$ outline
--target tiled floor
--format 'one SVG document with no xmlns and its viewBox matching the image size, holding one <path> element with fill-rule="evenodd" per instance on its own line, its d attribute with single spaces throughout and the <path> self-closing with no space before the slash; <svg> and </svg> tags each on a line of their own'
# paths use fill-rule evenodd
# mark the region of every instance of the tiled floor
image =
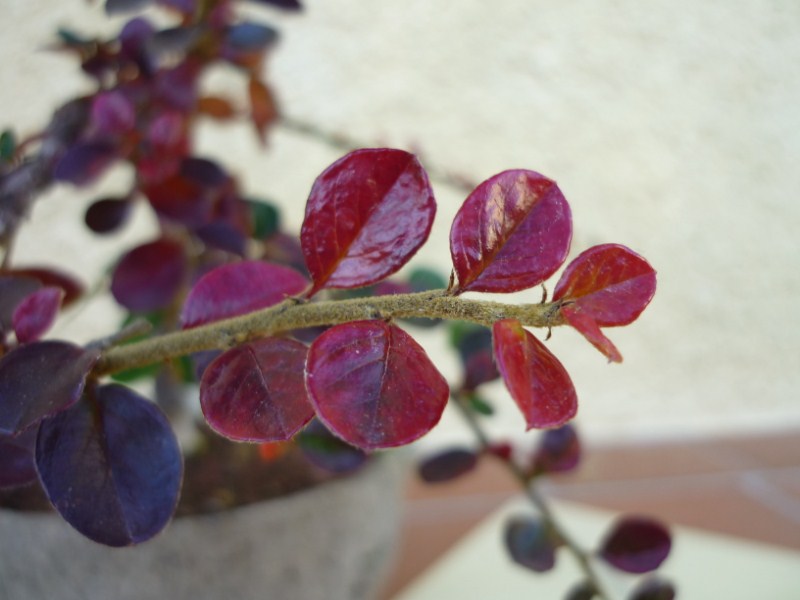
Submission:
<svg viewBox="0 0 800 600">
<path fill-rule="evenodd" d="M 793 431 L 768 436 L 725 438 L 706 441 L 587 448 L 581 468 L 575 473 L 550 479 L 542 488 L 548 496 L 581 502 L 610 510 L 652 515 L 668 523 L 685 525 L 793 548 L 800 549 L 800 432 Z M 394 571 L 388 582 L 384 598 L 389 599 L 454 544 L 478 522 L 518 491 L 515 481 L 494 461 L 484 460 L 476 471 L 452 483 L 431 486 L 412 479 L 408 484 L 402 543 Z"/>
</svg>

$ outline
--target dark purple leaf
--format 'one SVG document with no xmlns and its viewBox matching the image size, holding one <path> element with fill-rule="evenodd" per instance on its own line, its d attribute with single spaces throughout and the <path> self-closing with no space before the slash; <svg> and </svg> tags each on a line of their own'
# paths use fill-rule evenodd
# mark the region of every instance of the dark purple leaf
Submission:
<svg viewBox="0 0 800 600">
<path fill-rule="evenodd" d="M 531 517 L 514 517 L 506 523 L 504 540 L 507 549 L 515 562 L 527 568 L 537 572 L 547 572 L 555 566 L 555 551 L 559 543 L 556 534 L 541 520 Z"/>
<path fill-rule="evenodd" d="M 182 479 L 182 459 L 177 441 L 166 418 L 156 405 L 122 386 L 113 384 L 91 390 L 81 402 L 42 423 L 36 450 L 37 465 L 42 484 L 51 502 L 64 519 L 82 534 L 96 542 L 116 547 L 136 544 L 151 538 L 165 527 L 175 509 Z"/>
<path fill-rule="evenodd" d="M 657 577 L 650 577 L 641 582 L 631 593 L 628 600 L 673 600 L 676 596 L 675 586 L 670 582 Z"/>
<path fill-rule="evenodd" d="M 181 162 L 180 173 L 189 180 L 196 183 L 203 188 L 218 188 L 222 186 L 229 180 L 229 176 L 219 164 L 213 161 L 206 159 L 194 157 L 188 157 Z"/>
<path fill-rule="evenodd" d="M 173 68 L 161 70 L 156 76 L 155 89 L 158 98 L 180 112 L 192 110 L 197 99 L 197 89 L 198 77 L 200 70 L 196 62 L 189 60 L 185 60 Z M 192 28 L 183 41 L 192 43 L 196 40 L 192 37 L 197 30 Z M 156 39 L 159 34 L 157 33 L 148 41 L 158 45 Z"/>
<path fill-rule="evenodd" d="M 302 6 L 299 0 L 250 0 L 253 2 L 260 4 L 272 5 L 285 10 L 297 11 L 302 10 Z"/>
<path fill-rule="evenodd" d="M 499 370 L 510 393 L 525 417 L 528 428 L 552 428 L 561 426 L 573 417 L 577 411 L 577 396 L 570 378 L 563 366 L 544 344 L 529 332 L 516 319 L 505 319 L 494 323 L 493 332 L 494 353 Z"/>
<path fill-rule="evenodd" d="M 671 540 L 669 532 L 660 522 L 646 517 L 623 517 L 612 526 L 611 530 L 602 543 L 599 553 L 600 557 L 616 568 L 631 573 L 640 574 L 657 569 L 669 554 L 671 547 Z"/>
<path fill-rule="evenodd" d="M 234 254 L 241 257 L 245 255 L 247 247 L 247 237 L 237 228 L 229 223 L 217 221 L 211 222 L 196 229 L 195 233 L 202 242 L 208 247 L 213 248 Z"/>
<path fill-rule="evenodd" d="M 14 487 L 27 484 L 35 480 L 37 476 L 34 453 L 38 428 L 32 427 L 17 436 L 0 436 L 0 488 Z"/>
<path fill-rule="evenodd" d="M 196 25 L 190 25 L 186 26 L 179 26 L 163 29 L 154 33 L 147 41 L 147 50 L 155 56 L 161 57 L 167 55 L 181 55 L 187 52 L 200 37 L 202 33 L 202 29 Z"/>
<path fill-rule="evenodd" d="M 64 307 L 68 306 L 82 296 L 84 291 L 82 284 L 72 276 L 63 272 L 55 270 L 51 268 L 31 267 L 26 267 L 6 272 L 10 275 L 33 278 L 39 281 L 41 285 L 58 287 L 62 289 L 65 295 L 62 301 Z M 4 293 L 0 293 L 1 299 Z"/>
<path fill-rule="evenodd" d="M 106 0 L 105 6 L 105 10 L 108 15 L 113 16 L 129 12 L 138 11 L 143 9 L 152 4 L 152 0 Z"/>
<path fill-rule="evenodd" d="M 16 309 L 21 302 L 32 293 L 41 287 L 41 283 L 37 279 L 30 276 L 25 276 L 17 273 L 0 275 L 0 336 L 13 329 L 13 316 Z"/>
<path fill-rule="evenodd" d="M 174 300 L 185 281 L 187 266 L 187 258 L 180 243 L 163 238 L 139 246 L 125 254 L 116 267 L 112 276 L 111 291 L 114 297 L 121 305 L 134 312 L 151 312 L 168 307 Z"/>
<path fill-rule="evenodd" d="M 43 419 L 67 408 L 77 402 L 83 390 L 86 378 L 99 357 L 99 352 L 86 350 L 65 342 L 53 341 L 44 341 L 24 345 L 16 348 L 0 359 L 0 435 L 15 435 L 38 423 Z"/>
<path fill-rule="evenodd" d="M 233 440 L 260 442 L 284 441 L 293 437 L 315 414 L 307 398 L 304 381 L 304 370 L 307 348 L 298 341 L 282 338 L 266 338 L 236 347 L 224 353 L 205 370 L 201 384 L 200 401 L 204 416 L 211 427 L 220 434 Z"/>
<path fill-rule="evenodd" d="M 87 226 L 96 233 L 103 234 L 114 232 L 119 229 L 127 220 L 131 213 L 132 205 L 128 199 L 120 198 L 105 198 L 95 202 L 89 206 L 85 214 L 84 219 Z"/>
<path fill-rule="evenodd" d="M 564 600 L 592 600 L 596 597 L 595 586 L 589 581 L 582 581 L 570 588 Z"/>
<path fill-rule="evenodd" d="M 462 448 L 452 448 L 425 459 L 418 465 L 418 472 L 421 479 L 427 483 L 435 483 L 448 482 L 474 470 L 478 461 L 478 456 L 474 451 Z"/>
<path fill-rule="evenodd" d="M 277 304 L 288 297 L 298 295 L 308 287 L 309 283 L 302 275 L 287 267 L 260 261 L 241 261 L 216 268 L 200 278 L 187 296 L 181 315 L 181 323 L 185 329 L 210 322 L 240 315 Z"/>
<path fill-rule="evenodd" d="M 546 431 L 542 433 L 539 444 L 533 459 L 533 468 L 539 472 L 552 473 L 569 471 L 577 467 L 581 456 L 581 449 L 580 442 L 574 427 L 570 423 L 559 428 Z"/>
<path fill-rule="evenodd" d="M 350 153 L 326 169 L 315 181 L 307 205 L 301 236 L 303 252 L 314 283 L 314 292 L 324 288 L 352 288 L 373 284 L 395 272 L 406 263 L 428 237 L 436 211 L 434 197 L 425 171 L 413 155 L 399 150 L 385 149 L 363 149 Z"/>
<path fill-rule="evenodd" d="M 116 149 L 113 145 L 105 142 L 80 142 L 67 150 L 55 166 L 53 175 L 56 180 L 68 182 L 78 186 L 88 185 L 100 176 L 110 165 L 117 158 Z"/>
<path fill-rule="evenodd" d="M 269 26 L 252 22 L 244 22 L 232 26 L 228 32 L 226 38 L 226 42 L 238 50 L 249 51 L 260 50 L 273 43 L 278 40 L 278 31 Z"/>
<path fill-rule="evenodd" d="M 135 108 L 130 100 L 120 91 L 111 91 L 98 93 L 93 99 L 92 103 L 90 120 L 98 134 L 105 136 L 118 136 L 129 132 L 135 127 L 136 121 Z"/>
<path fill-rule="evenodd" d="M 349 443 L 363 449 L 383 448 L 407 444 L 426 434 L 439 420 L 449 397 L 449 387 L 421 347 L 404 330 L 383 321 L 357 321 L 333 327 L 320 335 L 312 345 L 308 356 L 306 381 L 310 399 L 323 423 L 333 432 Z"/>
<path fill-rule="evenodd" d="M 511 170 L 500 173 L 480 184 L 467 198 L 453 221 L 450 236 L 451 253 L 458 280 L 458 291 L 512 292 L 532 287 L 544 281 L 560 267 L 568 254 L 572 233 L 571 212 L 566 200 L 555 182 L 533 171 Z"/>
<path fill-rule="evenodd" d="M 470 355 L 464 364 L 464 381 L 462 387 L 464 391 L 472 391 L 483 384 L 495 380 L 500 376 L 491 350 L 484 350 Z"/>
<path fill-rule="evenodd" d="M 149 76 L 155 72 L 156 68 L 155 62 L 147 50 L 148 41 L 155 32 L 155 28 L 147 19 L 140 17 L 136 17 L 127 22 L 119 33 L 120 55 L 136 63 L 139 68 L 144 74 Z"/>
<path fill-rule="evenodd" d="M 62 288 L 48 286 L 34 292 L 21 301 L 14 312 L 12 319 L 14 328 L 18 342 L 27 343 L 37 340 L 52 326 L 58 314 L 64 294 Z"/>
<path fill-rule="evenodd" d="M 367 454 L 363 451 L 348 444 L 334 435 L 317 419 L 313 420 L 301 431 L 295 439 L 306 458 L 313 464 L 323 470 L 337 474 L 342 474 L 352 472 L 363 466 L 367 459 Z"/>
</svg>

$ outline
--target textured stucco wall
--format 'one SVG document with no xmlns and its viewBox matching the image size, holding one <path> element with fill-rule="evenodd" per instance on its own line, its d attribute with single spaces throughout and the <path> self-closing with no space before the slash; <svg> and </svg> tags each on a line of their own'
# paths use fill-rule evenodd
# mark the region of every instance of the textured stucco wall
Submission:
<svg viewBox="0 0 800 600">
<path fill-rule="evenodd" d="M 800 4 L 787 0 L 690 0 L 514 1 L 435 3 L 424 0 L 308 0 L 304 16 L 276 16 L 285 37 L 270 69 L 286 114 L 373 144 L 422 149 L 425 162 L 479 181 L 507 167 L 533 168 L 557 180 L 572 205 L 575 222 L 574 255 L 593 243 L 622 242 L 646 256 L 659 271 L 659 290 L 653 304 L 633 327 L 608 332 L 626 358 L 622 366 L 612 366 L 572 331 L 557 331 L 549 343 L 573 375 L 581 401 L 579 421 L 592 436 L 613 437 L 786 427 L 800 425 L 798 296 L 800 153 Z M 45 119 L 56 100 L 84 85 L 66 59 L 30 49 L 44 46 L 57 23 L 97 30 L 107 26 L 99 9 L 77 0 L 58 3 L 6 0 L 1 41 L 4 59 L 0 72 L 1 120 L 30 128 Z M 299 228 L 305 198 L 315 175 L 337 157 L 336 151 L 287 131 L 275 132 L 267 155 L 258 151 L 246 127 L 228 134 L 206 129 L 202 142 L 207 152 L 226 156 L 249 190 L 285 201 L 290 226 Z M 81 226 L 73 206 L 100 191 L 77 196 L 70 190 L 55 190 L 36 209 L 32 225 L 20 240 L 19 259 L 39 260 L 55 244 L 66 261 L 104 262 L 73 235 Z M 448 271 L 448 225 L 464 194 L 436 184 L 440 207 L 431 241 L 416 260 Z M 523 424 L 510 406 L 497 421 L 497 427 L 520 432 Z M 149 220 L 142 214 L 124 242 L 135 239 Z M 437 355 L 442 342 L 425 334 L 423 341 Z M 443 369 L 452 374 L 453 361 L 444 357 Z M 83 316 L 70 326 L 83 330 Z M 114 177 L 99 186 L 113 189 Z M 458 435 L 446 427 L 439 436 Z M 536 290 L 519 298 L 539 297 Z"/>
</svg>

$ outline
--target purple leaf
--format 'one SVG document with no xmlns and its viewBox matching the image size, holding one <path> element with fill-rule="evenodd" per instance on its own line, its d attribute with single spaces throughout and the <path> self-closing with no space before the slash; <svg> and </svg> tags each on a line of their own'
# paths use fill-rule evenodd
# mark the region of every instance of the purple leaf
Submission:
<svg viewBox="0 0 800 600">
<path fill-rule="evenodd" d="M 448 482 L 474 470 L 478 461 L 478 456 L 474 451 L 462 448 L 453 448 L 441 452 L 422 461 L 417 469 L 422 480 L 428 483 L 437 483 Z"/>
<path fill-rule="evenodd" d="M 82 284 L 71 275 L 50 268 L 34 267 L 27 267 L 15 269 L 7 272 L 9 275 L 36 279 L 42 285 L 60 287 L 65 293 L 62 303 L 64 307 L 68 306 L 82 296 L 84 291 Z M 4 294 L 1 287 L 0 289 L 0 299 Z"/>
<path fill-rule="evenodd" d="M 242 261 L 217 267 L 199 279 L 186 298 L 181 315 L 182 328 L 194 327 L 210 322 L 248 313 L 277 304 L 287 297 L 298 295 L 308 287 L 309 283 L 303 276 L 291 268 L 260 261 Z"/>
<path fill-rule="evenodd" d="M 83 390 L 86 377 L 98 359 L 99 352 L 86 350 L 65 342 L 53 341 L 44 341 L 24 345 L 16 348 L 0 359 L 0 435 L 15 435 L 38 423 L 43 419 L 69 407 L 77 401 Z"/>
<path fill-rule="evenodd" d="M 180 243 L 164 238 L 138 246 L 124 255 L 116 267 L 112 276 L 111 291 L 114 297 L 121 305 L 134 312 L 151 312 L 165 308 L 173 302 L 185 279 L 187 268 L 187 259 Z"/>
<path fill-rule="evenodd" d="M 103 234 L 114 232 L 120 228 L 127 220 L 131 212 L 132 207 L 131 202 L 127 199 L 106 198 L 97 201 L 90 205 L 85 214 L 84 219 L 87 226 L 96 233 Z"/>
<path fill-rule="evenodd" d="M 511 170 L 500 173 L 480 184 L 467 198 L 453 221 L 450 236 L 451 253 L 458 280 L 458 291 L 512 292 L 530 288 L 544 281 L 557 270 L 567 257 L 572 234 L 571 212 L 566 200 L 555 182 L 533 171 Z"/>
<path fill-rule="evenodd" d="M 675 586 L 670 582 L 657 577 L 650 577 L 641 582 L 631 593 L 628 600 L 673 600 L 676 596 Z"/>
<path fill-rule="evenodd" d="M 372 284 L 398 271 L 427 239 L 434 219 L 436 207 L 432 191 L 425 171 L 413 155 L 399 150 L 385 149 L 363 149 L 350 153 L 326 169 L 315 181 L 308 200 L 301 236 L 303 252 L 314 283 L 312 294 L 324 288 L 353 288 Z"/>
<path fill-rule="evenodd" d="M 577 467 L 580 460 L 581 452 L 580 442 L 574 427 L 570 423 L 559 428 L 546 431 L 542 433 L 539 444 L 533 459 L 533 468 L 538 472 L 553 473 L 570 471 Z"/>
<path fill-rule="evenodd" d="M 118 90 L 98 93 L 93 99 L 91 108 L 90 119 L 93 126 L 100 135 L 117 136 L 130 132 L 136 124 L 136 115 L 134 106 L 128 98 Z"/>
<path fill-rule="evenodd" d="M 375 449 L 407 444 L 426 434 L 439 420 L 449 397 L 449 387 L 423 350 L 406 332 L 384 321 L 357 321 L 330 328 L 318 337 L 309 350 L 306 379 L 310 399 L 320 419 L 334 433 L 352 445 L 364 449 Z"/>
<path fill-rule="evenodd" d="M 364 465 L 367 459 L 367 453 L 347 443 L 335 436 L 317 419 L 313 420 L 301 431 L 295 439 L 306 458 L 317 467 L 326 471 L 337 474 L 343 474 L 352 472 Z"/>
<path fill-rule="evenodd" d="M 247 248 L 247 238 L 240 230 L 231 224 L 221 221 L 213 221 L 196 229 L 195 233 L 202 242 L 208 247 L 213 248 L 234 254 L 240 256 L 244 256 Z"/>
<path fill-rule="evenodd" d="M 13 328 L 13 315 L 18 305 L 27 297 L 41 287 L 41 283 L 35 278 L 14 273 L 15 274 L 0 275 L 0 337 Z"/>
<path fill-rule="evenodd" d="M 32 427 L 17 436 L 0 436 L 0 488 L 14 487 L 27 484 L 35 480 L 37 476 L 34 456 L 34 452 L 38 428 Z"/>
<path fill-rule="evenodd" d="M 282 338 L 267 338 L 241 345 L 224 353 L 208 366 L 203 375 L 200 392 L 200 402 L 203 413 L 210 426 L 223 436 L 239 441 L 268 442 L 289 440 L 314 417 L 314 411 L 308 401 L 304 381 L 304 370 L 307 348 L 298 341 Z"/>
<path fill-rule="evenodd" d="M 78 186 L 82 186 L 90 184 L 102 174 L 117 157 L 116 148 L 111 144 L 104 142 L 80 142 L 67 150 L 55 166 L 53 175 L 56 180 L 68 182 Z"/>
<path fill-rule="evenodd" d="M 14 312 L 12 319 L 14 328 L 18 342 L 27 343 L 37 340 L 52 326 L 58 314 L 64 294 L 62 288 L 48 286 L 34 292 L 21 301 Z"/>
<path fill-rule="evenodd" d="M 657 569 L 669 554 L 671 547 L 671 541 L 669 531 L 658 521 L 644 517 L 624 517 L 616 522 L 602 543 L 599 553 L 600 557 L 616 568 L 631 573 L 640 574 Z"/>
<path fill-rule="evenodd" d="M 49 499 L 64 519 L 82 534 L 96 542 L 116 547 L 136 544 L 147 540 L 163 529 L 173 514 L 179 494 L 182 476 L 182 459 L 176 439 L 165 416 L 156 405 L 122 386 L 114 384 L 90 390 L 81 402 L 42 423 L 36 450 L 37 465 L 41 481 Z"/>
<path fill-rule="evenodd" d="M 558 538 L 545 522 L 531 517 L 514 517 L 507 522 L 505 529 L 505 545 L 513 560 L 520 565 L 537 572 L 547 572 L 555 566 L 555 551 L 558 545 Z"/>
<path fill-rule="evenodd" d="M 561 426 L 573 417 L 577 411 L 577 396 L 570 378 L 563 366 L 544 344 L 529 332 L 516 319 L 505 319 L 494 323 L 493 328 L 494 353 L 499 370 L 510 393 L 525 417 L 528 429 L 535 428 L 552 428 Z"/>
</svg>

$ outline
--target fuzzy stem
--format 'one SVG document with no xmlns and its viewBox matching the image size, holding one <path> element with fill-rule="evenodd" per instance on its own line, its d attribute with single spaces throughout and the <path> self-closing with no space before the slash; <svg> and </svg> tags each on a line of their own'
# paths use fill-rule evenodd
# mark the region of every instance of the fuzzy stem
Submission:
<svg viewBox="0 0 800 600">
<path fill-rule="evenodd" d="M 325 325 L 334 325 L 358 320 L 408 318 L 418 317 L 468 321 L 490 327 L 495 321 L 507 318 L 517 318 L 524 326 L 539 327 L 551 327 L 564 324 L 559 310 L 561 303 L 515 305 L 488 301 L 472 300 L 450 295 L 444 290 L 417 293 L 317 302 L 305 302 L 290 298 L 272 307 L 190 329 L 168 333 L 139 342 L 108 349 L 100 359 L 94 372 L 97 376 L 129 369 L 204 350 L 229 348 L 253 339 L 296 329 Z"/>
<path fill-rule="evenodd" d="M 535 478 L 524 471 L 512 460 L 503 460 L 503 464 L 519 483 L 531 503 L 535 506 L 542 518 L 547 524 L 558 536 L 572 555 L 584 575 L 594 588 L 596 596 L 602 600 L 612 600 L 591 562 L 590 557 L 570 535 L 557 519 L 549 505 L 537 488 Z M 473 412 L 465 403 L 463 394 L 454 391 L 452 397 L 456 406 L 477 439 L 484 451 L 489 451 L 491 447 L 491 441 Z"/>
</svg>

